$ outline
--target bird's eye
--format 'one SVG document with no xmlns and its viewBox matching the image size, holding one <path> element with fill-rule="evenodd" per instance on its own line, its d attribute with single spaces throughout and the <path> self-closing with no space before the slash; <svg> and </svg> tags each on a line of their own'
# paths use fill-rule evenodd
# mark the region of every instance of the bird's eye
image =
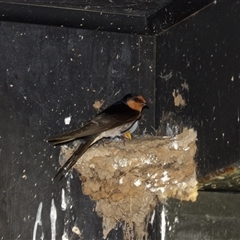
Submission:
<svg viewBox="0 0 240 240">
<path fill-rule="evenodd" d="M 135 100 L 133 101 L 137 102 L 141 102 L 140 101 L 137 97 L 133 99 Z"/>
</svg>

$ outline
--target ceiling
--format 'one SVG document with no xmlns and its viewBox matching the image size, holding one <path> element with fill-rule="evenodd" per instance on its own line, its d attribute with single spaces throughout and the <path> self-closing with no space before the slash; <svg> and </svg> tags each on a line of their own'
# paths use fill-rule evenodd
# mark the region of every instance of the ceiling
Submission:
<svg viewBox="0 0 240 240">
<path fill-rule="evenodd" d="M 86 11 L 100 12 L 109 13 L 120 14 L 124 14 L 124 15 L 128 14 L 136 16 L 148 16 L 167 5 L 174 0 L 138 0 L 134 1 L 126 0 L 87 0 L 83 1 L 73 0 L 68 1 L 66 0 L 56 0 L 52 1 L 46 0 L 17 0 L 13 1 L 7 1 L 22 4 L 27 4 L 43 6 L 52 7 L 64 8 L 73 9 L 78 9 Z"/>
<path fill-rule="evenodd" d="M 214 0 L 137 0 L 133 1 L 127 0 L 87 0 L 83 1 L 75 0 L 55 0 L 51 1 L 43 0 L 24 0 L 2 1 L 0 0 L 0 20 L 40 24 L 98 30 L 104 31 L 121 32 L 135 34 L 156 35 L 161 33 L 193 14 L 201 10 L 214 2 Z"/>
</svg>

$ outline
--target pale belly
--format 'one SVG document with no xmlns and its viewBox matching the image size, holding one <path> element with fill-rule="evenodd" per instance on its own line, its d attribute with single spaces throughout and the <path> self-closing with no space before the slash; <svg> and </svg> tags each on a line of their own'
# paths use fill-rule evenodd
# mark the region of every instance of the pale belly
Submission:
<svg viewBox="0 0 240 240">
<path fill-rule="evenodd" d="M 133 124 L 134 123 L 129 123 L 118 127 L 116 128 L 111 129 L 101 133 L 94 141 L 93 143 L 94 143 L 103 138 L 113 138 L 122 136 L 125 132 L 129 130 L 131 133 L 135 131 L 138 125 L 138 121 L 137 121 Z"/>
</svg>

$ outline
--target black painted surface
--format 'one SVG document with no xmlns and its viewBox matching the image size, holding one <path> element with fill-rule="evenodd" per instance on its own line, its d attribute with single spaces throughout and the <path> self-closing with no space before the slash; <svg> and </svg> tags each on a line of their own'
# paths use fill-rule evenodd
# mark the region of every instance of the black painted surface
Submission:
<svg viewBox="0 0 240 240">
<path fill-rule="evenodd" d="M 28 5 L 21 5 L 13 3 L 0 3 L 0 20 L 7 21 L 28 23 L 39 24 L 63 27 L 69 27 L 85 29 L 108 31 L 115 31 L 121 33 L 137 33 L 142 34 L 148 31 L 145 19 L 145 17 L 139 16 L 124 15 L 112 13 L 99 12 L 93 11 L 87 11 L 83 9 L 62 8 L 56 7 Z"/>
<path fill-rule="evenodd" d="M 46 0 L 12 0 L 10 1 L 0 1 L 3 2 L 10 3 L 15 3 L 27 5 L 43 6 L 47 7 L 56 8 L 74 9 L 83 10 L 87 12 L 102 12 L 114 14 L 128 15 L 137 16 L 146 16 L 150 15 L 156 11 L 156 9 L 160 9 L 174 0 L 150 0 L 146 1 L 142 0 L 137 0 L 133 1 L 129 0 L 117 0 L 113 1 L 97 0 L 86 1 L 72 0 L 50 0 L 52 1 Z"/>
<path fill-rule="evenodd" d="M 0 20 L 9 21 L 29 23 L 49 25 L 87 29 L 117 32 L 120 33 L 126 33 L 152 35 L 158 34 L 178 23 L 192 14 L 202 9 L 214 0 L 206 0 L 202 1 L 194 0 L 179 0 L 143 1 L 107 1 L 97 0 L 89 2 L 90 1 L 84 1 L 80 2 L 76 0 L 70 1 L 63 1 L 59 0 L 53 1 L 35 0 L 37 1 L 14 0 L 16 1 L 0 1 Z"/>
<path fill-rule="evenodd" d="M 44 140 L 50 135 L 77 127 L 97 113 L 92 106 L 95 100 L 105 100 L 104 107 L 119 99 L 128 92 L 141 92 L 148 100 L 151 109 L 146 110 L 140 128 L 140 135 L 146 126 L 148 132 L 153 133 L 164 113 L 173 112 L 185 125 L 195 127 L 198 132 L 198 152 L 197 159 L 199 175 L 204 175 L 209 172 L 239 161 L 239 140 L 240 136 L 239 125 L 239 43 L 239 2 L 219 2 L 171 29 L 157 38 L 65 28 L 4 22 L 0 22 L 0 52 L 1 56 L 0 73 L 0 156 L 2 167 L 0 171 L 1 182 L 0 213 L 0 238 L 5 240 L 14 239 L 33 239 L 34 227 L 38 210 L 42 209 L 36 232 L 36 239 L 40 239 L 43 231 L 45 239 L 51 239 L 51 227 L 50 214 L 51 204 L 55 204 L 57 213 L 56 228 L 56 239 L 61 239 L 64 232 L 69 239 L 80 239 L 71 229 L 76 225 L 82 232 L 83 239 L 101 239 L 101 220 L 94 211 L 94 203 L 81 193 L 80 184 L 76 172 L 68 178 L 60 182 L 51 182 L 59 165 L 58 160 L 59 148 L 54 148 Z M 224 239 L 236 239 L 239 223 L 238 208 L 239 196 L 214 193 L 201 193 L 197 203 L 180 204 L 175 202 L 169 202 L 169 219 L 172 224 L 176 216 L 181 220 L 178 225 L 167 232 L 167 239 L 201 239 L 208 236 L 215 240 L 224 235 Z M 161 209 L 159 204 L 156 213 L 154 225 L 149 227 L 151 239 L 160 239 Z M 177 88 L 187 102 L 186 108 L 174 108 L 172 93 Z M 61 190 L 64 188 L 67 200 L 66 210 L 61 209 Z M 108 239 L 122 239 L 121 230 L 112 230 Z M 64 117 L 73 116 L 69 127 L 64 124 Z M 181 86 L 185 81 L 189 86 L 189 92 Z M 173 219 L 171 208 L 175 213 Z"/>
<path fill-rule="evenodd" d="M 240 214 L 239 207 L 240 195 L 238 194 L 210 192 L 200 192 L 198 198 L 197 202 L 182 202 L 172 199 L 169 201 L 169 205 L 166 205 L 166 240 L 172 240 L 181 239 L 188 240 L 192 239 L 197 240 L 207 239 L 218 240 L 226 240 L 230 239 L 235 240 L 239 239 L 239 234 Z M 158 211 L 160 214 L 162 211 L 162 206 L 159 206 Z M 160 220 L 161 216 L 159 216 Z"/>
<path fill-rule="evenodd" d="M 39 239 L 43 230 L 45 240 L 51 238 L 50 210 L 53 199 L 57 213 L 57 232 L 56 239 L 60 239 L 65 231 L 71 240 L 72 228 L 75 224 L 82 232 L 84 239 L 100 239 L 102 235 L 101 222 L 94 211 L 94 204 L 85 196 L 81 196 L 80 183 L 76 175 L 67 185 L 65 179 L 60 182 L 51 180 L 59 166 L 58 159 L 59 147 L 55 148 L 44 140 L 51 135 L 75 128 L 88 120 L 97 113 L 92 105 L 95 100 L 105 100 L 104 107 L 123 97 L 128 92 L 138 92 L 144 95 L 149 103 L 150 109 L 146 110 L 140 126 L 140 134 L 146 127 L 148 132 L 152 131 L 151 126 L 155 126 L 154 115 L 154 72 L 153 51 L 154 47 L 152 38 L 121 34 L 109 33 L 33 25 L 1 22 L 0 29 L 0 50 L 2 58 L 0 68 L 0 127 L 1 163 L 3 167 L 1 171 L 1 194 L 0 239 L 32 239 L 38 211 L 40 212 L 42 203 L 41 223 L 37 228 L 37 239 Z M 65 189 L 66 197 L 68 202 L 66 211 L 61 210 L 61 189 Z M 72 116 L 70 126 L 64 125 L 64 118 Z M 114 231 L 109 239 L 118 239 L 119 232 Z"/>
<path fill-rule="evenodd" d="M 150 29 L 153 34 L 159 34 L 167 30 L 178 23 L 208 6 L 212 4 L 213 4 L 214 0 L 200 0 L 202 1 L 194 0 L 183 0 L 179 1 L 175 0 L 170 3 L 149 16 L 147 19 L 149 29 Z"/>
<path fill-rule="evenodd" d="M 230 2 L 226 1 L 215 4 L 175 27 L 157 38 L 157 58 L 156 81 L 158 101 L 156 111 L 160 120 L 164 113 L 173 112 L 180 116 L 185 125 L 194 127 L 198 133 L 198 140 L 197 144 L 198 148 L 197 156 L 198 174 L 202 176 L 206 174 L 239 161 L 240 157 L 240 99 L 239 95 L 240 85 L 240 59 L 238 50 L 240 46 L 239 24 L 240 18 L 239 14 L 240 8 L 239 2 Z M 174 89 L 179 91 L 185 100 L 187 105 L 183 108 L 174 106 L 172 93 Z M 185 81 L 189 87 L 189 92 L 183 85 Z"/>
</svg>

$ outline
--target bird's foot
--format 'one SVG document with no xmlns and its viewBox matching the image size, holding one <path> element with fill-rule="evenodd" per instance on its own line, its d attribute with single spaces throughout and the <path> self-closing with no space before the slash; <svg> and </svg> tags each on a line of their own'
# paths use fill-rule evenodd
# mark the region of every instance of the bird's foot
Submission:
<svg viewBox="0 0 240 240">
<path fill-rule="evenodd" d="M 123 134 L 123 136 L 126 140 L 127 139 L 131 140 L 132 138 L 131 133 L 132 132 L 128 131 L 127 132 Z"/>
<path fill-rule="evenodd" d="M 131 140 L 132 138 L 130 131 L 128 131 L 124 133 L 121 137 L 122 140 L 125 147 L 125 140 L 127 139 Z"/>
</svg>

